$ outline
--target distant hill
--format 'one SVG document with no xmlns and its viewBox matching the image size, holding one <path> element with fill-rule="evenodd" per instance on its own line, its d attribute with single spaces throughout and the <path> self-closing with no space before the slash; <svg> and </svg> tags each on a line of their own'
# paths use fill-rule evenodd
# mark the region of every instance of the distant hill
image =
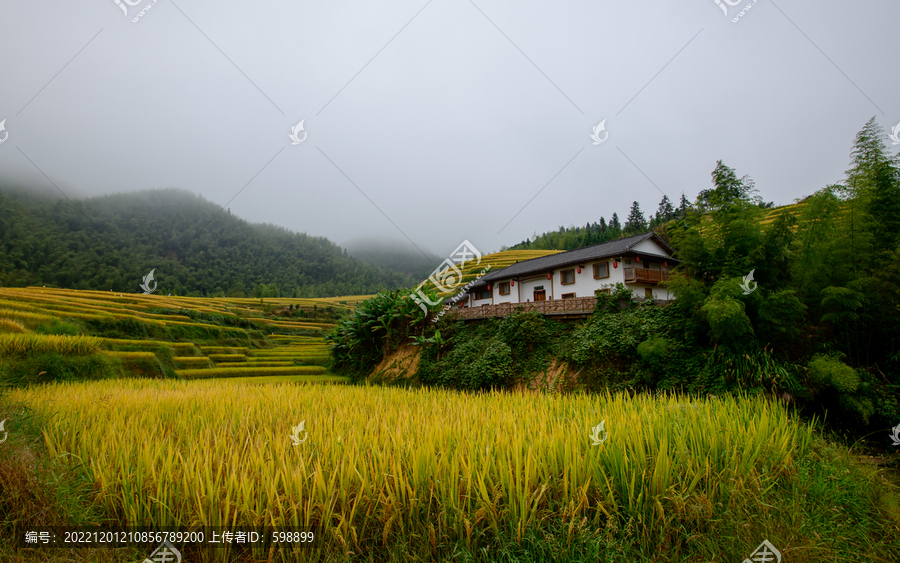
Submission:
<svg viewBox="0 0 900 563">
<path fill-rule="evenodd" d="M 143 277 L 153 270 L 159 293 L 196 296 L 269 297 L 323 297 L 366 294 L 415 285 L 422 276 L 393 272 L 352 258 L 327 238 L 298 233 L 270 224 L 252 224 L 190 192 L 174 189 L 154 190 L 74 200 L 4 188 L 0 192 L 0 286 L 46 285 L 52 287 L 114 291 L 121 293 L 139 293 Z"/>
<path fill-rule="evenodd" d="M 341 245 L 347 250 L 350 256 L 377 266 L 388 271 L 406 274 L 416 279 L 426 278 L 443 262 L 443 258 L 434 253 L 421 251 L 408 242 L 401 242 L 394 240 L 383 240 L 371 239 L 357 239 L 345 242 Z"/>
</svg>

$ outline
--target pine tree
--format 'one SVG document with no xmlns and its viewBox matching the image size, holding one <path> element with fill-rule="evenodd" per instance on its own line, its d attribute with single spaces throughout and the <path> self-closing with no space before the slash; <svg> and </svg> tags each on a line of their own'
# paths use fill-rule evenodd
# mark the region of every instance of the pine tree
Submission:
<svg viewBox="0 0 900 563">
<path fill-rule="evenodd" d="M 665 194 L 660 202 L 656 215 L 657 222 L 667 222 L 675 217 L 675 211 L 673 206 L 668 197 Z"/>
<path fill-rule="evenodd" d="M 685 219 L 687 215 L 687 211 L 691 206 L 689 202 L 682 192 L 679 206 L 678 215 L 677 215 L 679 219 Z"/>
<path fill-rule="evenodd" d="M 625 224 L 624 231 L 627 235 L 632 235 L 647 231 L 647 222 L 641 210 L 638 202 L 634 201 Z"/>
<path fill-rule="evenodd" d="M 617 213 L 613 213 L 612 218 L 609 224 L 609 230 L 611 230 L 613 236 L 609 239 L 617 238 L 621 231 L 621 225 Z"/>
</svg>

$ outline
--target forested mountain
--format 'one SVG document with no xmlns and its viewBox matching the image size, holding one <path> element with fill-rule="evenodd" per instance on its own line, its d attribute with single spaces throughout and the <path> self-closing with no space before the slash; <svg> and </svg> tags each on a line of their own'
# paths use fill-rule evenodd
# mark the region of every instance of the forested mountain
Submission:
<svg viewBox="0 0 900 563">
<path fill-rule="evenodd" d="M 0 286 L 44 285 L 65 288 L 140 292 L 141 279 L 153 269 L 159 293 L 191 296 L 319 297 L 375 293 L 381 290 L 413 286 L 419 279 L 404 273 L 392 273 L 343 254 L 340 247 L 327 239 L 294 232 L 271 224 L 252 224 L 188 191 L 167 189 L 72 200 L 7 189 L 0 191 Z"/>
</svg>

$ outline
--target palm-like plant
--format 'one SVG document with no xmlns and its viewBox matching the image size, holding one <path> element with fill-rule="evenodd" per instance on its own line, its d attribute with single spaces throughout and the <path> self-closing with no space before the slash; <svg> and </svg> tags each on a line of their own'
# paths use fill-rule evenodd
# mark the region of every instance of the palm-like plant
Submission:
<svg viewBox="0 0 900 563">
<path fill-rule="evenodd" d="M 407 340 L 410 334 L 420 331 L 413 326 L 419 324 L 424 329 L 424 322 L 432 313 L 425 313 L 411 297 L 407 291 L 396 290 L 379 294 L 359 304 L 352 317 L 340 322 L 326 339 L 332 343 L 333 366 L 335 371 L 357 377 L 362 377 L 382 359 L 385 351 Z M 429 291 L 427 297 L 433 301 L 436 297 L 436 293 Z"/>
</svg>

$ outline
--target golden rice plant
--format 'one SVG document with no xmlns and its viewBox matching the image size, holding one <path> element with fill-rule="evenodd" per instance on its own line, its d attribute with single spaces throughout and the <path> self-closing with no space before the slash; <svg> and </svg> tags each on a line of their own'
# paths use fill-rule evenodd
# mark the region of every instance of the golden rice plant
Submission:
<svg viewBox="0 0 900 563">
<path fill-rule="evenodd" d="M 329 355 L 329 349 L 323 349 L 321 350 L 297 351 L 256 351 L 252 353 L 251 357 L 283 357 L 306 356 L 310 356 Z"/>
<path fill-rule="evenodd" d="M 45 314 L 26 311 L 22 311 L 4 308 L 0 310 L 0 316 L 10 320 L 32 325 L 50 321 L 53 317 Z"/>
<path fill-rule="evenodd" d="M 116 338 L 102 338 L 103 343 L 109 346 L 129 346 L 152 347 L 168 347 L 177 353 L 184 354 L 192 352 L 196 349 L 196 345 L 190 342 L 172 342 L 148 340 L 114 339 Z"/>
<path fill-rule="evenodd" d="M 185 365 L 192 364 L 198 364 L 209 365 L 209 358 L 202 356 L 176 356 L 172 358 L 174 362 Z"/>
<path fill-rule="evenodd" d="M 84 464 L 95 484 L 97 506 L 120 515 L 131 525 L 321 525 L 327 534 L 340 534 L 354 550 L 403 537 L 429 537 L 428 525 L 434 524 L 442 541 L 477 540 L 482 534 L 516 536 L 552 520 L 573 525 L 589 521 L 591 529 L 633 521 L 643 530 L 703 525 L 719 502 L 728 507 L 743 499 L 734 493 L 753 486 L 754 495 L 792 479 L 795 459 L 808 454 L 813 428 L 789 416 L 785 408 L 758 397 L 699 401 L 694 408 L 676 410 L 676 399 L 620 395 L 526 395 L 336 386 L 255 385 L 225 381 L 120 380 L 70 383 L 12 391 L 9 399 L 47 417 L 44 433 L 49 455 L 74 466 Z M 295 447 L 288 435 L 303 420 L 308 440 Z M 603 420 L 602 442 L 595 446 L 588 434 Z"/>
<path fill-rule="evenodd" d="M 0 307 L 9 308 L 34 312 L 41 312 L 38 306 L 30 304 L 23 300 L 18 298 L 12 299 L 4 299 L 0 298 Z"/>
<path fill-rule="evenodd" d="M 95 352 L 102 342 L 100 338 L 80 335 L 74 336 L 45 335 L 39 334 L 28 333 L 24 334 L 6 334 L 0 335 L 0 355 L 11 356 L 38 353 L 55 352 L 60 354 L 83 355 Z"/>
<path fill-rule="evenodd" d="M 222 361 L 245 361 L 247 357 L 243 354 L 208 354 L 208 357 L 212 360 L 217 362 Z"/>
<path fill-rule="evenodd" d="M 26 332 L 25 326 L 17 321 L 6 318 L 0 318 L 0 333 L 22 333 Z"/>
<path fill-rule="evenodd" d="M 128 351 L 129 352 L 115 351 L 109 351 L 104 354 L 123 360 L 152 360 L 156 359 L 156 355 L 152 352 Z"/>
<path fill-rule="evenodd" d="M 264 359 L 261 361 L 249 361 L 242 364 L 243 366 L 248 367 L 278 367 L 293 366 L 295 362 L 291 361 L 269 361 Z"/>
<path fill-rule="evenodd" d="M 196 379 L 220 377 L 249 376 L 260 375 L 310 375 L 323 374 L 327 371 L 324 367 L 316 366 L 272 367 L 220 367 L 205 369 L 194 369 L 176 370 L 176 374 L 180 377 L 186 379 Z"/>
<path fill-rule="evenodd" d="M 246 347 L 236 347 L 214 346 L 201 346 L 201 351 L 205 354 L 245 354 L 249 353 L 250 349 Z"/>
</svg>

